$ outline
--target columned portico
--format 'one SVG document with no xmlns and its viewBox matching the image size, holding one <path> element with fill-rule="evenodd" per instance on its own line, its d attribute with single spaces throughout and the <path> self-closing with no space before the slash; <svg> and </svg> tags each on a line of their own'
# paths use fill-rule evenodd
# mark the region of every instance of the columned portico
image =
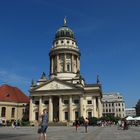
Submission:
<svg viewBox="0 0 140 140">
<path fill-rule="evenodd" d="M 50 95 L 49 100 L 49 122 L 52 122 L 53 120 L 53 108 L 52 97 Z"/>
<path fill-rule="evenodd" d="M 99 117 L 103 116 L 102 115 L 102 106 L 101 99 L 102 98 L 98 97 L 98 107 Z"/>
<path fill-rule="evenodd" d="M 80 96 L 80 116 L 83 116 L 83 98 L 84 97 Z"/>
<path fill-rule="evenodd" d="M 96 101 L 95 97 L 92 97 L 93 103 L 93 115 L 94 117 L 98 117 L 97 114 L 97 110 Z"/>
<path fill-rule="evenodd" d="M 31 121 L 35 120 L 33 118 L 33 101 L 31 96 L 30 99 L 30 105 L 29 116 L 29 120 Z"/>
<path fill-rule="evenodd" d="M 39 114 L 40 116 L 43 110 L 42 101 L 42 95 L 39 99 Z"/>
<path fill-rule="evenodd" d="M 69 121 L 72 121 L 72 96 L 70 96 L 69 99 Z"/>
<path fill-rule="evenodd" d="M 62 98 L 63 97 L 59 96 L 59 121 L 63 121 L 62 115 L 63 117 L 62 106 Z"/>
</svg>

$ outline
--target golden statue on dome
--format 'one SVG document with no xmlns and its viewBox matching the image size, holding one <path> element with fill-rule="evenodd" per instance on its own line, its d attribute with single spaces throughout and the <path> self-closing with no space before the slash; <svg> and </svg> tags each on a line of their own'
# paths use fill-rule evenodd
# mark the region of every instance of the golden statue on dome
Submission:
<svg viewBox="0 0 140 140">
<path fill-rule="evenodd" d="M 67 26 L 67 17 L 65 15 L 64 22 L 64 26 Z"/>
</svg>

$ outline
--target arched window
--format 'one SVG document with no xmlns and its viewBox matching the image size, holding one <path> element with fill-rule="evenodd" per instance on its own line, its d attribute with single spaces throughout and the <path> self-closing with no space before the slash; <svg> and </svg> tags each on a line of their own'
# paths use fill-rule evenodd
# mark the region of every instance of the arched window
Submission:
<svg viewBox="0 0 140 140">
<path fill-rule="evenodd" d="M 6 107 L 2 107 L 1 116 L 1 117 L 5 117 L 6 113 Z"/>
<path fill-rule="evenodd" d="M 67 71 L 70 72 L 70 64 L 67 64 Z"/>
</svg>

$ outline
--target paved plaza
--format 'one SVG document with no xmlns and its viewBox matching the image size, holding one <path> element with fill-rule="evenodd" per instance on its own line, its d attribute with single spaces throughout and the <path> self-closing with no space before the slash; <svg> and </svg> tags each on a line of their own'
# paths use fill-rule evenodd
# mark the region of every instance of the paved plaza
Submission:
<svg viewBox="0 0 140 140">
<path fill-rule="evenodd" d="M 140 127 L 130 127 L 129 130 L 117 130 L 117 127 L 115 126 L 107 127 L 101 128 L 103 127 L 89 127 L 88 129 L 88 133 L 85 133 L 84 131 L 84 127 L 80 127 L 78 130 L 78 132 L 75 132 L 75 128 L 73 127 L 54 127 L 52 126 L 48 128 L 48 131 L 47 136 L 48 140 L 140 140 Z M 0 140 L 38 140 L 37 128 L 35 127 L 20 127 L 16 128 L 8 127 L 0 127 Z"/>
</svg>

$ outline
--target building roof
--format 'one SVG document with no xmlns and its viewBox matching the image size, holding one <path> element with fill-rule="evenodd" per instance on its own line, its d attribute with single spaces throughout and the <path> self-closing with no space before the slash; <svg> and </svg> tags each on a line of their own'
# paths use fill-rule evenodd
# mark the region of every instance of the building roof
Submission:
<svg viewBox="0 0 140 140">
<path fill-rule="evenodd" d="M 75 36 L 74 38 L 74 32 L 67 26 L 63 26 L 59 28 L 56 33 L 55 38 L 57 39 L 62 37 L 66 37 L 73 38 L 74 40 Z"/>
<path fill-rule="evenodd" d="M 115 93 L 116 92 L 107 94 L 103 93 L 103 96 L 102 101 L 105 102 L 111 102 L 120 101 L 124 101 L 122 94 L 121 96 L 120 93 L 117 92 Z"/>
<path fill-rule="evenodd" d="M 13 87 L 5 84 L 1 86 L 0 87 L 0 101 L 6 102 L 10 102 L 23 103 L 29 103 L 29 99 L 21 90 L 16 87 Z"/>
</svg>

